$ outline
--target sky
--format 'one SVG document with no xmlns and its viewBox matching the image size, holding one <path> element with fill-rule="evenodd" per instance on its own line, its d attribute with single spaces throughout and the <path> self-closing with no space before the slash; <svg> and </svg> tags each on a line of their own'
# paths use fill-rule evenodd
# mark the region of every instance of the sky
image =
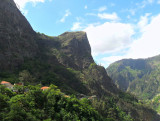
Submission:
<svg viewBox="0 0 160 121">
<path fill-rule="evenodd" d="M 131 58 L 135 59 L 140 58 L 146 58 L 158 55 L 160 54 L 160 0 L 14 0 L 24 16 L 25 16 L 30 23 L 34 30 L 37 32 L 43 33 L 50 36 L 57 36 L 67 31 L 85 31 L 87 34 L 89 42 L 91 46 L 93 58 L 97 64 L 107 67 L 112 63 L 119 60 L 124 59 Z"/>
</svg>

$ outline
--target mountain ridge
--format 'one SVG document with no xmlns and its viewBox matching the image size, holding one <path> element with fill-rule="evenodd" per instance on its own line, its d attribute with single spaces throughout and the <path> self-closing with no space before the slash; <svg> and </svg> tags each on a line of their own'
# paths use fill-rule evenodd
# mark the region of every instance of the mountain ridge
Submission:
<svg viewBox="0 0 160 121">
<path fill-rule="evenodd" d="M 159 69 L 160 55 L 159 55 L 145 59 L 124 59 L 116 62 L 112 64 L 106 69 L 109 75 L 114 81 L 120 89 L 131 92 L 137 95 L 137 93 L 139 97 L 142 96 L 142 98 L 145 98 L 145 93 L 147 98 L 152 98 L 157 94 L 159 93 L 158 88 L 156 85 L 158 84 L 159 76 Z M 158 83 L 155 85 L 154 87 L 154 83 Z M 155 89 L 152 88 L 156 87 L 155 88 Z M 115 74 L 116 76 L 113 75 Z M 150 90 L 151 92 L 148 91 Z M 147 85 L 148 83 L 148 87 Z"/>
<path fill-rule="evenodd" d="M 66 32 L 57 37 L 53 37 L 38 33 L 33 30 L 29 23 L 26 19 L 20 12 L 13 1 L 14 0 L 0 0 L 0 22 L 3 27 L 0 31 L 0 80 L 4 80 L 9 81 L 13 83 L 21 81 L 24 81 L 26 85 L 31 84 L 35 85 L 36 84 L 48 85 L 53 84 L 57 85 L 61 90 L 67 94 L 72 94 L 76 95 L 78 94 L 93 95 L 97 95 L 97 101 L 95 100 L 91 103 L 105 116 L 111 116 L 112 119 L 118 120 L 120 111 L 119 107 L 126 112 L 121 116 L 130 114 L 136 121 L 144 120 L 151 121 L 151 120 L 156 121 L 160 119 L 158 115 L 152 110 L 139 104 L 138 100 L 134 96 L 120 91 L 115 85 L 107 74 L 105 69 L 101 66 L 97 65 L 94 61 L 91 55 L 91 48 L 89 44 L 87 36 L 85 32 Z M 20 76 L 24 76 L 23 80 L 19 80 L 23 77 Z M 146 119 L 145 114 L 149 117 Z M 111 102 L 107 105 L 106 102 Z"/>
</svg>

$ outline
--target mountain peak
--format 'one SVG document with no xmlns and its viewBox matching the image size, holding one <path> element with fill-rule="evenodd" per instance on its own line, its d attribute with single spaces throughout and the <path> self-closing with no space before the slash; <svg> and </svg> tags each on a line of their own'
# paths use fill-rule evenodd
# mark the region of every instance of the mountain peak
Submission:
<svg viewBox="0 0 160 121">
<path fill-rule="evenodd" d="M 63 60 L 65 62 L 62 62 L 67 64 L 67 65 L 76 69 L 81 69 L 89 67 L 90 63 L 93 63 L 94 61 L 91 55 L 91 48 L 88 40 L 87 35 L 85 32 L 79 31 L 77 32 L 66 32 L 59 36 L 58 37 L 58 38 L 61 43 L 61 50 L 66 56 L 67 54 L 67 59 Z"/>
</svg>

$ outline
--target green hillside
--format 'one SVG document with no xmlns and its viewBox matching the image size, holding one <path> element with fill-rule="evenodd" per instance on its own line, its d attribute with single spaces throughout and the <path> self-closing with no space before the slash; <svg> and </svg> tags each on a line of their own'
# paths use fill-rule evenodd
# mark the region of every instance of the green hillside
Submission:
<svg viewBox="0 0 160 121">
<path fill-rule="evenodd" d="M 128 93 L 123 92 L 118 89 L 106 72 L 105 68 L 96 64 L 93 59 L 91 53 L 91 48 L 88 41 L 87 34 L 84 32 L 66 32 L 56 37 L 49 36 L 35 32 L 16 6 L 13 0 L 0 0 L 0 81 L 7 81 L 13 84 L 20 82 L 24 82 L 24 87 L 18 88 L 18 92 L 16 93 L 0 85 L 0 120 L 10 121 L 39 120 L 47 121 L 54 120 L 66 121 L 71 120 L 89 121 L 87 120 L 95 121 L 99 120 L 116 121 L 158 121 L 160 118 L 155 111 L 141 102 L 134 96 Z M 55 89 L 55 86 L 50 86 L 49 91 L 44 91 L 40 90 L 40 86 L 35 85 L 48 86 L 53 84 L 59 87 Z M 133 74 L 138 76 L 143 74 L 143 72 L 137 72 L 133 69 L 127 67 Z M 70 95 L 71 98 L 65 98 L 64 95 Z M 158 65 L 154 62 L 154 66 Z M 82 98 L 88 98 L 86 99 L 81 99 Z"/>
<path fill-rule="evenodd" d="M 107 69 L 107 71 L 109 75 L 113 80 L 117 86 L 121 89 L 132 93 L 133 94 L 137 95 L 139 98 L 144 99 L 151 99 L 160 92 L 159 86 L 160 80 L 160 56 L 156 56 L 151 58 L 145 59 L 131 59 L 121 60 L 114 63 L 110 65 Z"/>
</svg>

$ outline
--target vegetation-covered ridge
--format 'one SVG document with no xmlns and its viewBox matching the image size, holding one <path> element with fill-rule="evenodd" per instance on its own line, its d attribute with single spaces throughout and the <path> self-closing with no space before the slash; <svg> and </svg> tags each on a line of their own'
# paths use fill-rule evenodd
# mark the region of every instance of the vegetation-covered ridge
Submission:
<svg viewBox="0 0 160 121">
<path fill-rule="evenodd" d="M 133 120 L 138 121 L 158 121 L 160 118 L 155 112 L 138 101 L 134 96 L 120 91 L 115 85 L 107 74 L 103 66 L 98 66 L 94 61 L 91 55 L 91 50 L 86 33 L 84 32 L 66 32 L 61 35 L 56 37 L 52 37 L 42 34 L 34 32 L 34 31 L 28 22 L 18 9 L 13 0 L 0 0 L 0 66 L 0 81 L 8 81 L 12 83 L 23 82 L 25 86 L 30 85 L 35 85 L 40 84 L 48 86 L 52 84 L 57 85 L 62 91 L 64 93 L 68 95 L 82 95 L 91 96 L 96 95 L 97 99 L 91 100 L 90 104 L 86 103 L 88 105 L 83 105 L 83 102 L 73 98 L 73 103 L 71 98 L 64 98 L 59 91 L 57 97 L 55 96 L 57 89 L 53 89 L 53 94 L 52 90 L 44 92 L 37 86 L 31 86 L 27 87 L 28 91 L 24 92 L 21 88 L 17 88 L 22 92 L 16 94 L 2 87 L 0 104 L 2 104 L 0 109 L 3 109 L 0 117 L 6 120 L 14 120 L 14 119 L 23 121 L 23 116 L 28 120 L 66 120 L 99 120 L 103 119 L 121 121 Z M 79 115 L 76 111 L 83 111 L 87 106 L 89 109 L 85 116 Z M 70 105 L 70 99 L 75 106 Z M 15 117 L 15 113 L 20 117 Z M 75 112 L 71 111 L 72 107 Z M 21 110 L 20 114 L 17 110 Z M 96 117 L 92 116 L 93 113 Z M 78 102 L 74 102 L 75 99 Z M 59 117 L 65 118 L 63 119 L 59 118 Z"/>
<path fill-rule="evenodd" d="M 138 96 L 139 98 L 144 99 L 151 99 L 156 95 L 160 93 L 160 87 L 159 89 L 160 79 L 160 55 L 154 57 L 146 59 L 129 59 L 118 61 L 110 65 L 107 69 L 107 71 L 109 75 L 113 80 L 118 87 L 123 90 L 128 91 Z"/>
</svg>

